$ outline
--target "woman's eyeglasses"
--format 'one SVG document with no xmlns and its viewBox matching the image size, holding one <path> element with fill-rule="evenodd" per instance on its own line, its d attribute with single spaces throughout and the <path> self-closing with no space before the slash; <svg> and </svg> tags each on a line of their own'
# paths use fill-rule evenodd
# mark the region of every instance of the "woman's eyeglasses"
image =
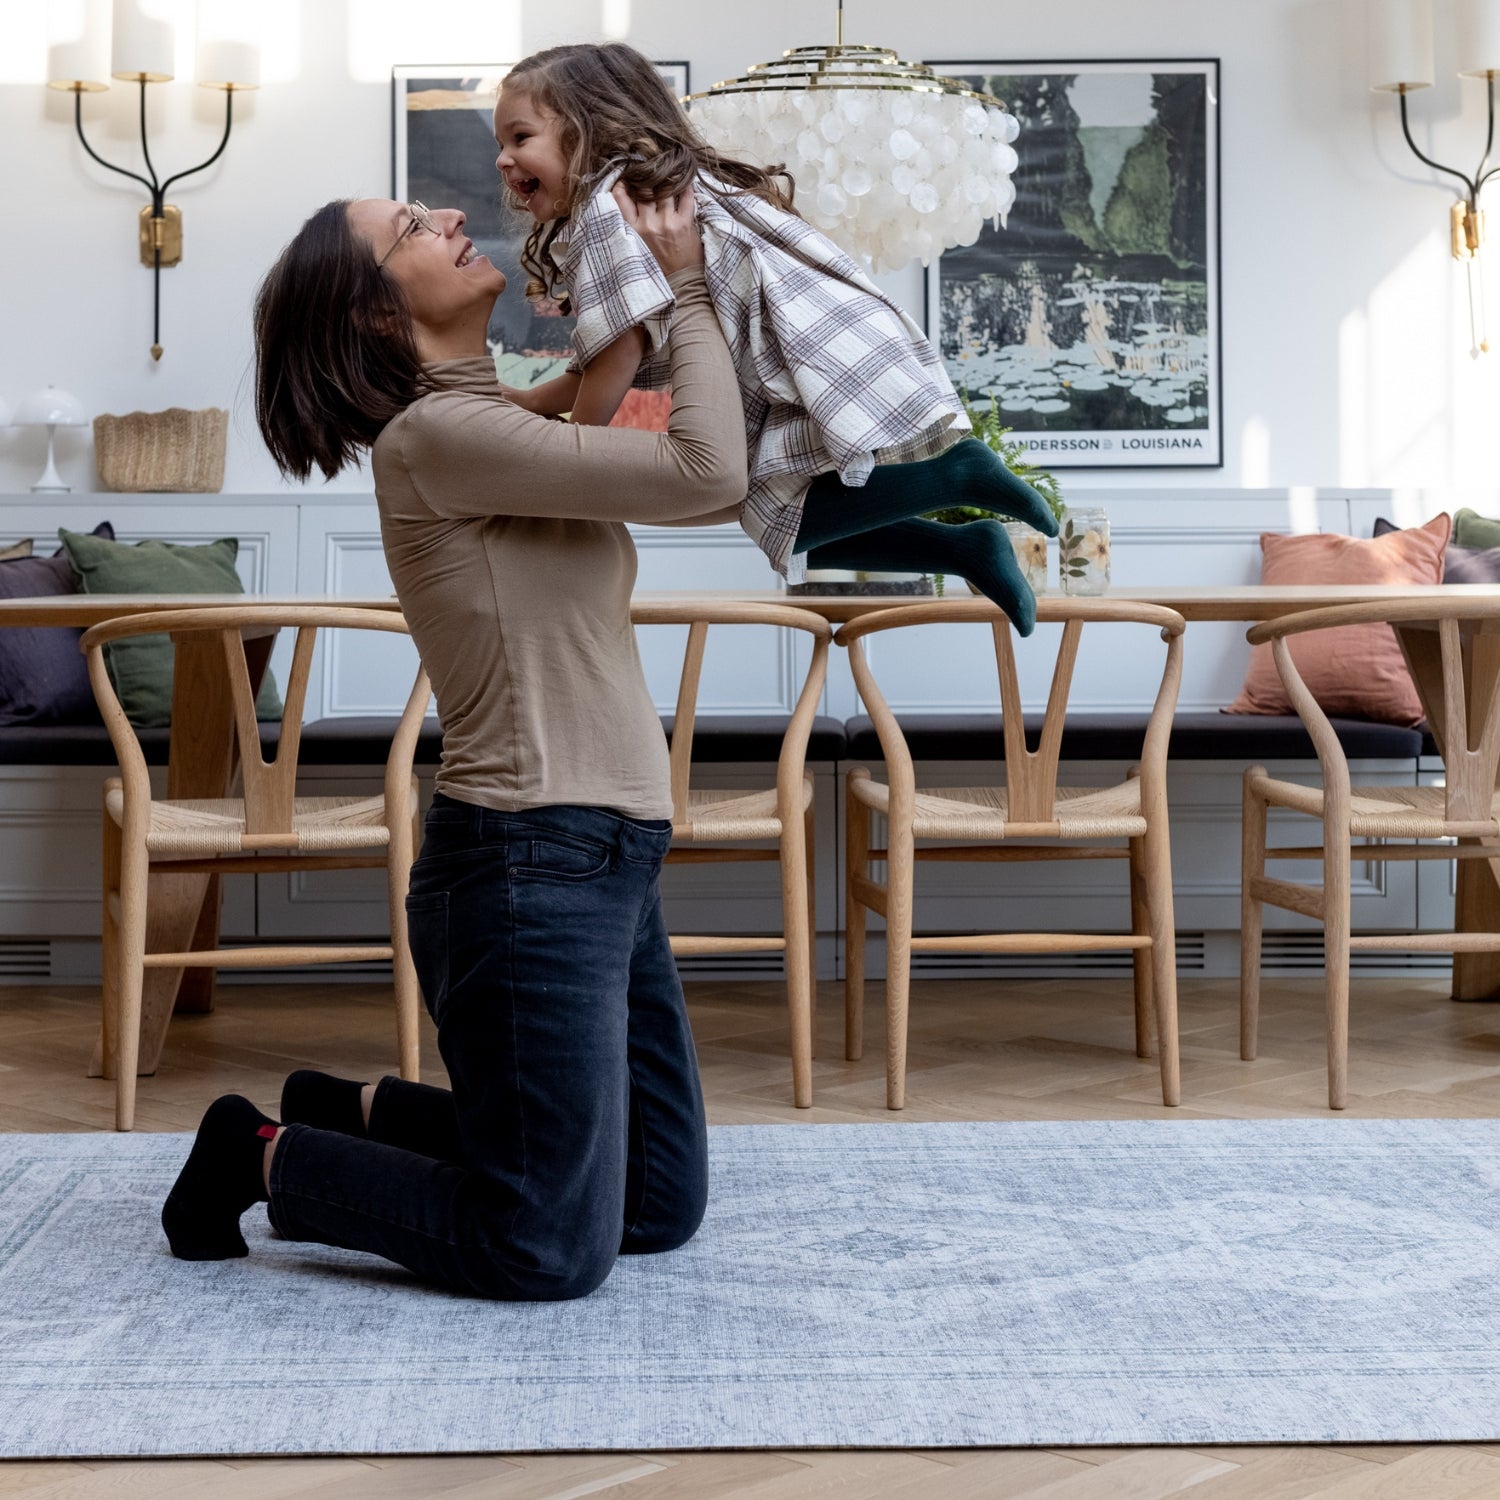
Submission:
<svg viewBox="0 0 1500 1500">
<path fill-rule="evenodd" d="M 400 245 L 417 233 L 424 230 L 440 235 L 442 232 L 432 219 L 430 211 L 420 200 L 414 200 L 406 205 L 411 221 L 402 231 L 385 255 L 377 261 L 377 268 L 382 268 Z"/>
</svg>

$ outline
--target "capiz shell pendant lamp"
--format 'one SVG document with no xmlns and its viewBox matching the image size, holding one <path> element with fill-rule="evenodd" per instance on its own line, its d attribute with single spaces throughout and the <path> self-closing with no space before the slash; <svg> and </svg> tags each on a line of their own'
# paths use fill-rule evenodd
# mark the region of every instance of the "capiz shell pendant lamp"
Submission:
<svg viewBox="0 0 1500 1500">
<path fill-rule="evenodd" d="M 234 93 L 259 87 L 259 50 L 249 43 L 204 33 L 201 21 L 196 70 L 199 86 L 223 90 L 226 104 L 223 134 L 215 151 L 199 164 L 161 180 L 153 164 L 148 140 L 147 95 L 149 85 L 172 82 L 175 65 L 175 42 L 171 25 L 152 14 L 144 0 L 115 0 L 107 10 L 102 0 L 88 0 L 82 37 L 50 49 L 48 87 L 75 95 L 74 124 L 85 153 L 102 167 L 142 184 L 152 200 L 140 213 L 139 245 L 140 261 L 154 273 L 152 358 L 159 361 L 163 352 L 160 328 L 160 272 L 182 259 L 182 218 L 180 208 L 165 201 L 167 191 L 176 183 L 209 167 L 223 154 L 232 130 Z M 82 117 L 82 96 L 108 89 L 111 81 L 103 76 L 107 55 L 109 78 L 138 85 L 140 91 L 139 134 L 146 175 L 107 162 L 86 140 Z"/>
<path fill-rule="evenodd" d="M 987 220 L 1003 221 L 1016 196 L 1010 177 L 1018 161 L 1012 146 L 1020 127 L 1001 100 L 900 58 L 888 48 L 843 43 L 843 0 L 838 0 L 836 44 L 789 49 L 779 60 L 753 65 L 744 76 L 722 82 L 687 100 L 695 124 L 709 142 L 723 153 L 761 165 L 785 164 L 797 182 L 797 211 L 875 271 L 894 270 L 918 256 L 926 263 L 949 247 L 974 244 Z"/>
</svg>

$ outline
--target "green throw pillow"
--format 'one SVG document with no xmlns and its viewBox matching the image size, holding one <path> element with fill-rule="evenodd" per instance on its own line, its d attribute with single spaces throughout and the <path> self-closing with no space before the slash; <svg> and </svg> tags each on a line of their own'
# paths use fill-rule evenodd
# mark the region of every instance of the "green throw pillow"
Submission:
<svg viewBox="0 0 1500 1500">
<path fill-rule="evenodd" d="M 59 529 L 59 536 L 87 594 L 244 594 L 244 586 L 235 568 L 239 540 L 227 537 L 199 547 L 149 540 L 131 545 Z M 165 726 L 171 721 L 173 649 L 167 635 L 149 635 L 111 643 L 105 650 L 111 680 L 127 715 L 136 726 Z M 279 719 L 281 712 L 279 695 L 268 670 L 257 699 L 257 716 L 262 719 Z"/>
<path fill-rule="evenodd" d="M 1500 521 L 1481 516 L 1471 508 L 1461 508 L 1455 514 L 1452 541 L 1456 546 L 1473 549 L 1487 549 L 1500 547 Z"/>
</svg>

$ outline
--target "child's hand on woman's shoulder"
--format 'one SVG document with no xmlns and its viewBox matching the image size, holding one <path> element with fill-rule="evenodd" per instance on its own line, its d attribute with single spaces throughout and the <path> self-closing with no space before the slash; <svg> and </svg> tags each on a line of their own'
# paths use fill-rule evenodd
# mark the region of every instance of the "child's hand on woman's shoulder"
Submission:
<svg viewBox="0 0 1500 1500">
<path fill-rule="evenodd" d="M 704 257 L 701 237 L 696 224 L 696 202 L 691 188 L 671 199 L 637 203 L 622 184 L 616 183 L 612 193 L 623 217 L 639 235 L 665 274 L 703 264 Z"/>
</svg>

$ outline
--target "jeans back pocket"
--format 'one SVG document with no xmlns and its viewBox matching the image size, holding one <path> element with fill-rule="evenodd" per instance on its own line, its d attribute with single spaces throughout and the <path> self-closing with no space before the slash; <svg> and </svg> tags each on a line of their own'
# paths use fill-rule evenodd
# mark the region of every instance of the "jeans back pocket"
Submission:
<svg viewBox="0 0 1500 1500">
<path fill-rule="evenodd" d="M 426 1007 L 435 1023 L 441 1023 L 441 1012 L 448 991 L 450 967 L 450 944 L 449 925 L 450 891 L 439 891 L 408 894 L 405 901 L 410 952 Z"/>
</svg>

